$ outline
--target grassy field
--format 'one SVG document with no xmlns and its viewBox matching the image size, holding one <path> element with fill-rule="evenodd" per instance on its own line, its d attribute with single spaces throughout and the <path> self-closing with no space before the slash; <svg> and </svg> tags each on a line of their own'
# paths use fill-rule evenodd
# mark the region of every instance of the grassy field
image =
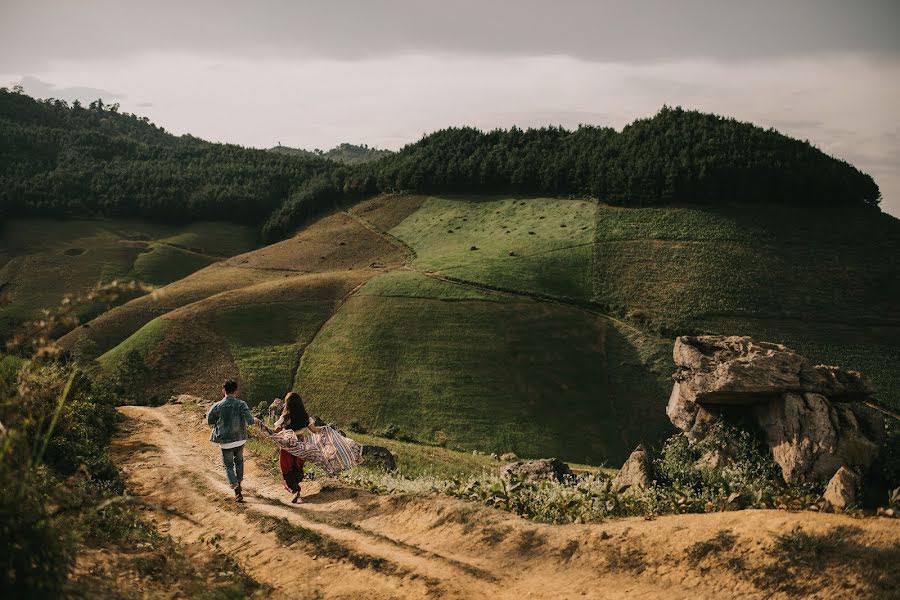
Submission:
<svg viewBox="0 0 900 600">
<path fill-rule="evenodd" d="M 593 241 L 596 204 L 586 201 L 539 198 L 531 199 L 469 199 L 427 198 L 422 207 L 388 232 L 413 248 L 416 255 L 413 264 L 416 268 L 470 281 L 503 288 L 579 300 L 589 300 L 591 295 L 591 245 Z"/>
<path fill-rule="evenodd" d="M 311 409 L 344 425 L 356 420 L 371 431 L 380 432 L 394 427 L 413 439 L 455 447 L 501 453 L 511 451 L 523 456 L 552 455 L 591 464 L 622 459 L 644 435 L 655 437 L 665 427 L 664 404 L 667 394 L 666 383 L 652 376 L 631 341 L 607 320 L 578 310 L 540 302 L 426 299 L 396 295 L 378 298 L 364 291 L 347 302 L 308 347 L 299 366 L 295 387 L 307 400 Z"/>
<path fill-rule="evenodd" d="M 209 223 L 176 226 L 125 220 L 81 221 L 58 221 L 42 219 L 11 220 L 4 224 L 0 234 L 0 338 L 8 336 L 20 321 L 36 317 L 42 308 L 57 306 L 65 293 L 84 293 L 99 282 L 134 278 L 156 285 L 163 285 L 180 279 L 218 259 L 167 245 L 166 239 L 186 239 L 199 246 L 213 248 L 217 252 L 244 252 L 253 248 L 255 237 L 252 228 L 229 224 Z M 83 312 L 92 315 L 105 307 L 86 306 Z M 227 242 L 219 242 L 220 234 Z"/>
</svg>

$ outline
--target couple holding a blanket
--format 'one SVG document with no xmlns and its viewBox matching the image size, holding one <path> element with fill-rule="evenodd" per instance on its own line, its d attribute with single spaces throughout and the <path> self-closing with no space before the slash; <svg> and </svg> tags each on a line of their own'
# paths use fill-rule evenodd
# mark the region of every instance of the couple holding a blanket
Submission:
<svg viewBox="0 0 900 600">
<path fill-rule="evenodd" d="M 209 440 L 220 445 L 226 477 L 234 491 L 236 502 L 243 502 L 241 483 L 243 478 L 243 447 L 248 437 L 247 426 L 257 423 L 266 436 L 279 447 L 279 461 L 285 488 L 293 494 L 292 503 L 300 502 L 300 483 L 304 477 L 304 464 L 308 461 L 323 469 L 328 475 L 333 475 L 357 465 L 362 461 L 362 447 L 329 425 L 317 426 L 306 410 L 299 394 L 290 391 L 284 398 L 284 406 L 272 429 L 266 426 L 261 419 L 255 419 L 246 403 L 236 397 L 238 386 L 234 380 L 227 380 L 223 385 L 224 398 L 211 406 L 207 414 L 207 423 L 214 427 Z M 309 433 L 304 436 L 303 429 L 308 429 Z"/>
</svg>

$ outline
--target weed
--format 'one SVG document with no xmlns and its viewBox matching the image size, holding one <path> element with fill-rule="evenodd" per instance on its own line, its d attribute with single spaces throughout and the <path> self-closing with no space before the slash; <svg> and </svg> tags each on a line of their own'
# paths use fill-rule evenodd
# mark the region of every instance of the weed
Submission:
<svg viewBox="0 0 900 600">
<path fill-rule="evenodd" d="M 541 546 L 546 542 L 546 536 L 533 529 L 526 529 L 521 532 L 517 541 L 517 549 L 519 553 L 524 555 Z"/>
<path fill-rule="evenodd" d="M 499 527 L 490 526 L 483 528 L 481 536 L 481 542 L 493 546 L 503 541 L 512 530 L 512 528 L 507 526 Z"/>
<path fill-rule="evenodd" d="M 580 545 L 577 540 L 570 540 L 559 552 L 559 556 L 563 561 L 568 562 L 572 557 L 578 549 Z"/>
<path fill-rule="evenodd" d="M 726 551 L 732 549 L 737 539 L 735 535 L 726 530 L 719 530 L 714 537 L 709 540 L 698 542 L 689 547 L 686 552 L 689 561 L 691 565 L 696 565 L 710 554 Z"/>
<path fill-rule="evenodd" d="M 612 570 L 617 571 L 628 571 L 637 574 L 645 570 L 646 566 L 646 554 L 638 548 L 634 547 L 623 548 L 618 546 L 612 546 L 606 553 L 607 566 Z"/>
</svg>

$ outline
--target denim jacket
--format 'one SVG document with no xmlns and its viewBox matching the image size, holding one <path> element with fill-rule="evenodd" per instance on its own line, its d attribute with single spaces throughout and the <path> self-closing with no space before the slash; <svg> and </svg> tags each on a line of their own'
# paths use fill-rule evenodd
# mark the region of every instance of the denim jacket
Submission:
<svg viewBox="0 0 900 600">
<path fill-rule="evenodd" d="M 233 396 L 227 396 L 211 406 L 207 415 L 207 424 L 215 426 L 210 436 L 210 441 L 220 444 L 246 440 L 248 436 L 246 426 L 256 422 L 245 402 Z"/>
</svg>

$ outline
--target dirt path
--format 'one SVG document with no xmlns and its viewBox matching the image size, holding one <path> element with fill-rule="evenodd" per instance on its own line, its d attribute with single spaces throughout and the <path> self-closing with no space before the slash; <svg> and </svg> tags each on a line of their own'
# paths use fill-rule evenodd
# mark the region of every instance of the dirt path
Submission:
<svg viewBox="0 0 900 600">
<path fill-rule="evenodd" d="M 813 534 L 825 534 L 837 527 L 852 528 L 869 553 L 861 557 L 874 566 L 900 544 L 900 521 L 773 511 L 754 511 L 665 517 L 650 521 L 635 517 L 596 525 L 547 526 L 532 523 L 508 514 L 442 496 L 377 495 L 330 480 L 304 483 L 304 504 L 292 506 L 278 479 L 246 451 L 245 505 L 234 504 L 220 464 L 218 447 L 208 442 L 208 429 L 199 413 L 171 405 L 158 408 L 125 407 L 120 410 L 127 419 L 112 446 L 114 459 L 124 474 L 130 492 L 169 510 L 155 517 L 158 528 L 186 542 L 206 541 L 232 557 L 250 576 L 273 587 L 279 598 L 600 598 L 773 598 L 793 595 L 777 577 L 781 571 L 766 572 L 774 534 L 788 532 L 798 526 Z M 855 570 L 855 562 L 840 569 L 840 581 L 822 581 L 813 597 L 867 597 L 873 574 Z M 723 530 L 734 537 L 728 547 L 714 545 Z"/>
</svg>

